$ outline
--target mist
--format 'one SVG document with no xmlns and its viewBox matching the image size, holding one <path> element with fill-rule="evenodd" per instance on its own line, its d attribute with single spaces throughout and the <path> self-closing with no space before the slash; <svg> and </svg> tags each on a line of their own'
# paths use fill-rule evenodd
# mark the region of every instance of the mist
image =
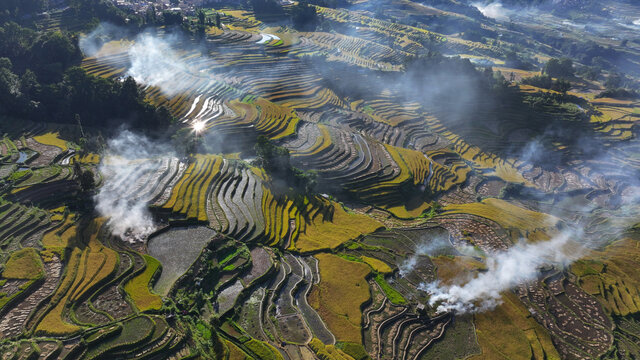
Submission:
<svg viewBox="0 0 640 360">
<path fill-rule="evenodd" d="M 175 81 L 175 75 L 182 72 L 189 72 L 188 66 L 178 55 L 174 49 L 173 43 L 176 39 L 163 39 L 148 33 L 143 33 L 136 37 L 133 46 L 127 51 L 131 62 L 131 66 L 125 74 L 134 78 L 137 83 L 146 85 L 159 87 L 166 95 L 172 96 L 184 90 L 192 84 L 183 83 L 181 87 L 179 82 Z"/>
<path fill-rule="evenodd" d="M 593 151 L 586 154 L 578 168 L 583 167 L 589 169 L 590 185 L 584 183 L 585 189 L 598 190 L 610 190 L 609 197 L 620 196 L 620 202 L 613 201 L 610 208 L 604 214 L 597 210 L 602 207 L 596 202 L 583 202 L 568 196 L 558 203 L 535 210 L 557 217 L 574 219 L 570 229 L 566 227 L 548 241 L 532 242 L 522 239 L 506 251 L 486 252 L 486 268 L 480 271 L 472 277 L 460 277 L 447 284 L 436 281 L 429 283 L 421 284 L 421 289 L 430 295 L 429 303 L 439 312 L 473 313 L 491 310 L 501 303 L 501 294 L 520 285 L 537 280 L 544 269 L 551 267 L 562 270 L 586 255 L 592 249 L 598 249 L 613 241 L 621 238 L 625 231 L 637 223 L 638 215 L 637 204 L 640 199 L 640 181 L 635 172 L 613 155 L 618 151 L 633 153 L 636 145 L 634 141 L 623 144 L 614 149 L 605 149 L 595 140 L 580 137 L 581 146 L 590 147 Z M 544 148 L 542 141 L 546 136 L 552 136 L 546 131 L 544 136 L 534 138 L 524 146 L 514 157 L 525 163 L 542 163 L 550 160 L 556 171 L 567 171 L 562 164 L 553 164 Z M 530 201 L 541 201 L 533 193 L 526 196 Z M 595 232 L 595 226 L 607 229 L 604 233 Z M 618 181 L 624 181 L 624 186 L 619 186 Z"/>
<path fill-rule="evenodd" d="M 128 33 L 124 28 L 105 22 L 101 22 L 90 34 L 82 34 L 78 40 L 80 49 L 81 49 L 85 56 L 95 57 L 94 56 L 100 57 L 104 55 L 99 53 L 105 43 L 114 40 L 119 40 L 128 37 Z"/>
<path fill-rule="evenodd" d="M 460 254 L 468 256 L 478 256 L 482 255 L 480 250 L 470 245 L 461 244 L 454 247 L 447 236 L 436 236 L 435 238 L 429 239 L 421 239 L 421 241 L 415 248 L 413 253 L 399 264 L 398 263 L 399 275 L 402 277 L 407 275 L 413 271 L 418 264 L 419 256 L 435 256 L 446 253 L 451 253 L 450 249 L 454 250 Z"/>
<path fill-rule="evenodd" d="M 547 241 L 528 243 L 524 239 L 508 250 L 491 254 L 486 261 L 487 270 L 470 279 L 459 279 L 452 284 L 443 284 L 437 281 L 421 285 L 421 289 L 430 294 L 429 304 L 436 307 L 437 312 L 473 313 L 491 310 L 501 303 L 501 296 L 503 292 L 510 290 L 520 284 L 526 283 L 537 279 L 542 267 L 549 266 L 565 267 L 583 255 L 584 249 L 573 240 L 581 237 L 581 232 L 573 231 L 565 231 Z"/>
<path fill-rule="evenodd" d="M 508 19 L 513 13 L 513 11 L 505 8 L 501 2 L 497 2 L 487 3 L 476 2 L 471 5 L 475 7 L 485 16 L 494 19 L 503 21 Z"/>
<path fill-rule="evenodd" d="M 176 75 L 182 73 L 194 73 L 198 71 L 188 64 L 179 54 L 179 49 L 187 48 L 197 51 L 197 47 L 191 41 L 176 33 L 170 33 L 161 35 L 148 31 L 133 36 L 130 45 L 125 44 L 121 46 L 128 46 L 127 52 L 130 63 L 124 76 L 132 76 L 139 85 L 159 87 L 166 96 L 173 96 L 191 87 L 192 83 L 176 81 Z M 103 23 L 89 34 L 82 37 L 79 42 L 81 49 L 85 55 L 93 56 L 100 60 L 104 59 L 109 55 L 100 51 L 105 43 L 112 40 L 120 40 L 129 36 L 125 30 L 116 26 Z"/>
<path fill-rule="evenodd" d="M 145 136 L 136 134 L 128 130 L 120 130 L 117 136 L 108 141 L 99 170 L 103 177 L 103 183 L 98 193 L 94 198 L 97 212 L 102 216 L 108 218 L 107 224 L 113 234 L 129 241 L 140 241 L 155 230 L 156 226 L 150 213 L 146 199 L 128 193 L 135 185 L 136 176 L 133 175 L 135 171 L 144 171 L 153 168 L 152 162 L 145 161 L 153 157 L 169 155 L 167 147 L 152 141 Z"/>
<path fill-rule="evenodd" d="M 544 266 L 563 268 L 579 258 L 585 250 L 577 250 L 576 242 L 582 242 L 582 230 L 563 232 L 546 242 L 528 243 L 524 240 L 503 252 L 486 253 L 486 269 L 471 278 L 459 278 L 452 284 L 433 282 L 420 286 L 431 295 L 430 304 L 436 307 L 439 312 L 452 311 L 460 313 L 486 311 L 493 308 L 500 303 L 501 294 L 512 289 L 518 285 L 536 280 Z M 386 88 L 394 89 L 409 99 L 419 97 L 424 102 L 434 102 L 444 98 L 456 105 L 448 109 L 449 125 L 466 122 L 475 109 L 465 104 L 475 105 L 474 100 L 484 95 L 476 84 L 477 80 L 466 72 L 444 66 L 426 72 L 409 71 L 405 74 L 385 73 L 361 76 L 350 68 L 343 69 L 311 58 L 307 64 L 320 73 L 336 92 L 366 94 Z M 122 194 L 127 185 L 117 180 L 130 178 L 138 160 L 147 159 L 157 153 L 155 147 L 146 138 L 124 131 L 117 137 L 111 140 L 101 170 L 105 177 L 104 185 L 96 197 L 97 209 L 102 215 L 108 217 L 114 234 L 123 237 L 143 238 L 156 228 L 144 199 L 122 198 Z M 190 69 L 188 64 L 182 62 L 177 49 L 185 48 L 176 37 L 143 33 L 135 37 L 128 51 L 131 64 L 126 73 L 139 83 L 148 86 L 158 86 L 166 95 L 173 95 L 192 85 L 188 82 L 178 83 L 175 79 L 177 73 L 197 73 L 198 69 Z M 224 110 L 222 105 L 204 93 L 194 99 L 190 109 L 183 121 L 189 116 L 205 123 Z M 423 243 L 417 247 L 415 253 L 398 266 L 400 275 L 404 276 L 412 271 L 419 262 L 419 256 L 431 255 L 441 248 L 451 245 L 447 238 L 438 238 L 428 243 Z M 538 163 L 549 160 L 543 155 L 544 145 L 540 139 L 536 139 L 521 149 L 519 158 L 526 162 Z M 476 5 L 485 16 L 504 20 L 515 13 L 511 10 L 504 8 L 501 3 L 481 4 Z M 95 50 L 93 38 L 104 37 L 104 28 L 89 35 L 84 42 L 83 51 Z M 461 254 L 471 256 L 482 255 L 479 250 L 471 246 L 455 247 Z M 199 113 L 194 110 L 199 100 L 206 104 Z M 266 71 L 262 76 L 277 76 Z M 491 99 L 483 99 L 483 104 Z M 467 68 L 458 64 L 462 70 Z"/>
</svg>

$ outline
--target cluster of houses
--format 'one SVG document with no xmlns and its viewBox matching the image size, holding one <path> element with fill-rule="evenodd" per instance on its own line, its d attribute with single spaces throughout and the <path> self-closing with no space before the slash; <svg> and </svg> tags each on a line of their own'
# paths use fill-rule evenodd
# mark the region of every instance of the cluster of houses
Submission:
<svg viewBox="0 0 640 360">
<path fill-rule="evenodd" d="M 157 12 L 168 11 L 173 11 L 180 12 L 185 15 L 190 16 L 195 15 L 197 9 L 207 5 L 220 2 L 220 0 L 113 0 L 114 4 L 118 7 L 133 10 L 135 13 L 142 14 L 146 13 L 149 7 L 153 6 Z"/>
</svg>

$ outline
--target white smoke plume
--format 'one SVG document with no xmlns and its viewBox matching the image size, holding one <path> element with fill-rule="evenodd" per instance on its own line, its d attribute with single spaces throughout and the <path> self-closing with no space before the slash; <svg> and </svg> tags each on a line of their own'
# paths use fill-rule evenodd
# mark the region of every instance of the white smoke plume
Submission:
<svg viewBox="0 0 640 360">
<path fill-rule="evenodd" d="M 477 2 L 472 4 L 475 7 L 486 17 L 494 19 L 503 21 L 508 19 L 514 13 L 510 10 L 504 7 L 501 2 L 483 3 Z"/>
<path fill-rule="evenodd" d="M 487 252 L 486 257 L 486 270 L 478 272 L 472 277 L 459 277 L 451 283 L 434 282 L 421 285 L 421 289 L 430 294 L 430 304 L 440 312 L 474 313 L 489 310 L 500 304 L 501 294 L 523 284 L 538 280 L 542 268 L 553 266 L 560 271 L 587 254 L 590 249 L 596 249 L 618 238 L 632 226 L 638 223 L 640 208 L 640 182 L 637 170 L 620 159 L 618 153 L 631 154 L 637 151 L 634 142 L 624 143 L 608 150 L 595 138 L 591 138 L 571 133 L 581 139 L 572 147 L 582 155 L 581 163 L 589 172 L 592 179 L 599 179 L 592 185 L 594 189 L 603 188 L 610 190 L 612 195 L 619 191 L 619 200 L 608 203 L 611 208 L 605 209 L 598 202 L 586 202 L 584 196 L 561 198 L 553 206 L 543 205 L 542 212 L 572 221 L 572 228 L 564 230 L 546 241 L 528 243 L 524 240 L 505 251 L 497 252 Z M 562 135 L 562 129 L 550 129 L 545 130 L 544 134 L 533 139 L 512 156 L 525 163 L 550 163 L 558 169 L 566 169 L 566 164 L 553 160 L 542 141 L 547 138 L 553 139 Z M 542 194 L 527 191 L 527 199 L 545 201 Z M 593 229 L 604 229 L 596 234 Z M 616 188 L 624 183 L 622 191 Z M 617 179 L 623 179 L 619 184 Z M 593 149 L 595 153 L 588 152 Z"/>
<path fill-rule="evenodd" d="M 500 304 L 501 293 L 521 284 L 535 280 L 539 275 L 541 267 L 552 265 L 563 267 L 580 258 L 583 252 L 573 239 L 580 236 L 580 232 L 566 231 L 548 241 L 529 243 L 523 241 L 506 251 L 493 254 L 486 259 L 487 270 L 478 274 L 463 284 L 454 284 L 448 285 L 435 282 L 421 285 L 421 289 L 431 294 L 429 304 L 437 307 L 437 312 L 445 312 L 470 313 L 489 310 Z"/>
<path fill-rule="evenodd" d="M 127 70 L 127 75 L 133 77 L 137 83 L 152 86 L 157 86 L 167 95 L 172 96 L 185 89 L 179 86 L 175 80 L 176 74 L 188 71 L 188 66 L 178 55 L 172 44 L 174 40 L 170 39 L 163 39 L 147 33 L 143 33 L 135 38 L 133 46 L 128 51 L 131 63 L 131 67 Z"/>
<path fill-rule="evenodd" d="M 438 236 L 432 239 L 423 239 L 423 241 L 416 246 L 414 253 L 398 265 L 399 273 L 400 276 L 405 276 L 413 271 L 418 263 L 419 257 L 427 255 L 430 256 L 434 256 L 443 251 L 441 250 L 454 247 L 446 236 Z M 455 250 L 463 255 L 470 256 L 480 256 L 481 254 L 479 250 L 470 245 L 460 245 L 455 247 Z"/>
<path fill-rule="evenodd" d="M 158 86 L 165 95 L 172 96 L 184 90 L 193 84 L 176 81 L 176 74 L 188 72 L 197 72 L 180 56 L 180 52 L 187 48 L 192 50 L 197 47 L 187 39 L 183 39 L 179 34 L 166 34 L 160 35 L 150 32 L 143 32 L 131 38 L 131 45 L 123 44 L 121 46 L 129 46 L 128 51 L 130 65 L 125 74 L 134 78 L 138 84 L 146 86 Z M 81 37 L 79 44 L 81 49 L 85 55 L 99 58 L 108 55 L 108 51 L 104 53 L 100 51 L 105 43 L 114 40 L 118 41 L 128 38 L 127 32 L 119 27 L 106 23 L 101 23 L 96 29 L 89 34 Z"/>
<path fill-rule="evenodd" d="M 404 276 L 408 274 L 413 271 L 415 267 L 418 263 L 418 257 L 426 255 L 433 255 L 435 251 L 446 247 L 450 245 L 449 241 L 444 237 L 439 236 L 434 239 L 428 241 L 424 241 L 417 245 L 415 249 L 414 253 L 401 263 L 398 267 L 400 276 Z"/>
<path fill-rule="evenodd" d="M 423 254 L 416 253 L 405 260 L 398 267 L 400 276 L 403 277 L 413 271 L 418 262 L 418 256 Z"/>
<path fill-rule="evenodd" d="M 119 27 L 110 23 L 102 22 L 89 34 L 81 34 L 79 38 L 79 46 L 85 56 L 91 57 L 95 56 L 99 56 L 99 52 L 105 43 L 115 39 L 121 39 L 127 37 L 126 31 Z"/>
<path fill-rule="evenodd" d="M 113 234 L 129 240 L 137 240 L 142 239 L 151 233 L 156 229 L 152 216 L 145 200 L 128 193 L 133 188 L 135 181 L 134 171 L 144 165 L 145 160 L 161 155 L 166 154 L 165 148 L 143 136 L 134 133 L 128 130 L 122 130 L 118 136 L 109 140 L 99 169 L 103 177 L 103 184 L 95 198 L 96 208 L 100 215 L 109 219 L 107 224 Z"/>
</svg>

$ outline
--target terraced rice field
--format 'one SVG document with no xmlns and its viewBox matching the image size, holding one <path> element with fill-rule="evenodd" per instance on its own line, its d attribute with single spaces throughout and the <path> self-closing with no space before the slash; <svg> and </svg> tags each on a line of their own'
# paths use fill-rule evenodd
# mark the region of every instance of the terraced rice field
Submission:
<svg viewBox="0 0 640 360">
<path fill-rule="evenodd" d="M 538 73 L 508 68 L 504 53 L 519 30 L 480 18 L 483 32 L 507 34 L 499 41 L 476 42 L 434 31 L 446 27 L 445 19 L 462 24 L 473 16 L 401 0 L 391 0 L 372 10 L 370 1 L 351 1 L 353 9 L 312 6 L 322 19 L 318 31 L 301 31 L 241 7 L 206 9 L 207 22 L 220 14 L 221 28 L 208 25 L 202 39 L 186 37 L 176 45 L 168 27 L 156 28 L 153 39 L 170 42 L 176 64 L 169 83 L 138 84 L 149 105 L 166 107 L 176 121 L 171 130 L 180 129 L 197 144 L 192 152 L 152 151 L 135 157 L 82 148 L 77 125 L 4 124 L 0 149 L 0 329 L 2 359 L 179 359 L 202 358 L 247 359 L 583 359 L 640 357 L 640 280 L 637 275 L 638 257 L 638 101 L 597 98 L 572 90 L 565 96 L 572 100 L 557 107 L 561 93 L 517 83 Z M 418 57 L 431 57 L 437 51 L 446 55 L 442 61 L 457 55 L 477 61 L 491 59 L 497 72 L 513 77 L 506 91 L 531 103 L 496 105 L 483 96 L 443 96 L 435 89 L 412 89 L 407 74 Z M 568 257 L 575 263 L 534 262 L 536 274 L 497 290 L 484 283 L 491 306 L 479 310 L 477 297 L 464 304 L 473 310 L 438 310 L 447 301 L 433 302 L 433 286 L 452 291 L 468 282 L 489 278 L 515 248 L 544 244 L 569 232 L 571 243 L 585 244 Z M 90 75 L 117 80 L 130 75 L 138 39 L 132 36 L 105 42 L 99 52 L 82 60 L 81 67 Z M 281 149 L 290 165 L 316 182 L 314 190 L 304 193 L 256 160 L 255 144 L 260 135 Z M 39 27 L 54 29 L 77 26 L 68 11 L 59 10 L 38 20 Z M 82 205 L 92 202 L 130 209 L 108 220 Z M 134 227 L 116 231 L 118 222 L 142 213 L 150 226 L 141 236 Z M 82 189 L 79 179 L 86 170 L 95 176 L 96 189 Z M 444 80 L 431 81 L 432 73 L 416 79 L 436 89 Z M 377 14 L 418 14 L 404 21 Z M 538 52 L 551 47 L 533 39 Z M 447 299 L 458 304 L 464 295 Z"/>
<path fill-rule="evenodd" d="M 149 286 L 151 280 L 159 270 L 160 264 L 157 260 L 150 256 L 145 255 L 144 258 L 145 266 L 139 274 L 132 278 L 124 285 L 124 289 L 133 301 L 137 309 L 141 311 L 150 310 L 158 310 L 162 307 L 161 298 L 152 291 Z"/>
<path fill-rule="evenodd" d="M 147 245 L 149 254 L 160 262 L 162 266 L 161 274 L 154 286 L 154 291 L 160 294 L 166 295 L 170 289 L 175 280 L 187 271 L 192 264 L 199 256 L 201 251 L 217 232 L 205 227 L 196 227 L 188 228 L 174 228 L 153 237 L 149 241 Z M 176 252 L 177 246 L 183 250 Z"/>
<path fill-rule="evenodd" d="M 370 271 L 367 265 L 347 261 L 333 255 L 316 255 L 319 265 L 321 282 L 310 294 L 310 304 L 316 308 L 327 323 L 328 328 L 333 332 L 338 340 L 360 343 L 361 339 L 358 330 L 360 326 L 358 321 L 361 317 L 360 308 L 362 304 L 369 300 L 368 283 L 364 280 Z"/>
</svg>

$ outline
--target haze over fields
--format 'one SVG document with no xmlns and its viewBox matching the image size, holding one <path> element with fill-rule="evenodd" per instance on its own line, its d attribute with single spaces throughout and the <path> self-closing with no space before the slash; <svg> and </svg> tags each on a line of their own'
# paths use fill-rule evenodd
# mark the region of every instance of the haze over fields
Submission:
<svg viewBox="0 0 640 360">
<path fill-rule="evenodd" d="M 350 0 L 146 1 L 23 0 L 0 2 L 0 354 L 3 359 L 310 359 L 333 360 L 396 359 L 640 359 L 640 152 L 637 121 L 640 117 L 640 6 L 633 1 L 557 0 Z"/>
</svg>

